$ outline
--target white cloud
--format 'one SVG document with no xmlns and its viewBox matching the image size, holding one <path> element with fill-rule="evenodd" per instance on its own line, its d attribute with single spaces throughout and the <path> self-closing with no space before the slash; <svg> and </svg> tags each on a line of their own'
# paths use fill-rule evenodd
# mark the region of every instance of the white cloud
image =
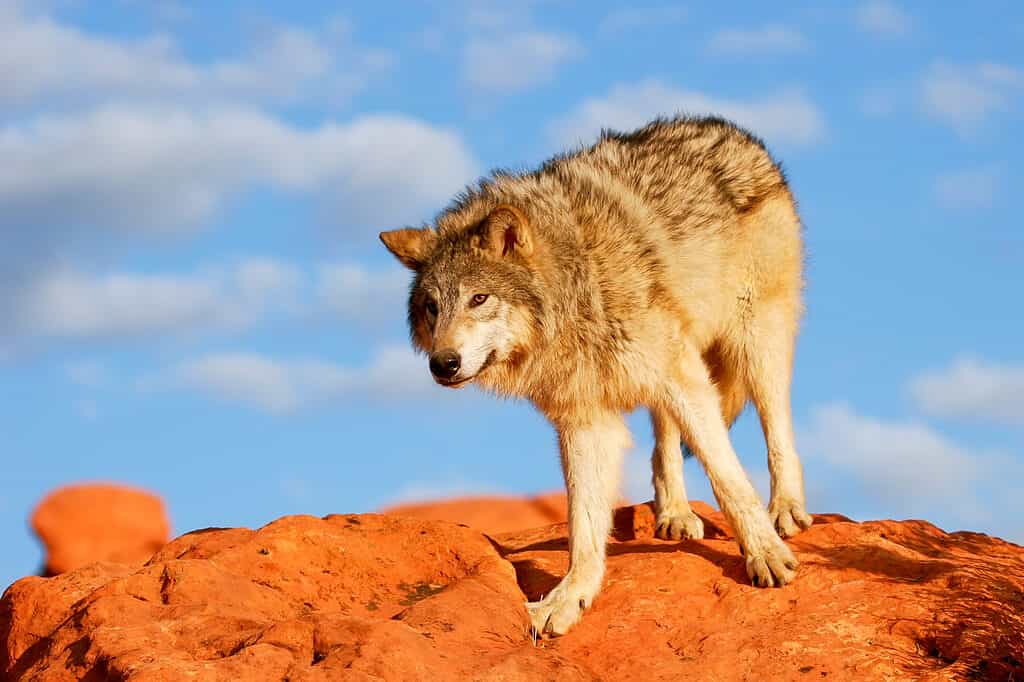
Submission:
<svg viewBox="0 0 1024 682">
<path fill-rule="evenodd" d="M 406 307 L 406 300 L 411 278 L 409 272 L 403 269 L 396 269 L 374 272 L 353 264 L 329 264 L 318 267 L 317 295 L 323 306 L 329 313 L 342 319 L 368 324 L 376 323 L 385 319 L 392 320 L 404 318 Z"/>
<path fill-rule="evenodd" d="M 806 456 L 820 458 L 837 467 L 863 484 L 866 492 L 903 511 L 913 509 L 915 503 L 963 500 L 965 492 L 977 478 L 985 476 L 982 458 L 952 443 L 924 424 L 889 422 L 857 414 L 846 404 L 830 404 L 813 409 L 809 426 L 800 432 L 800 446 Z"/>
<path fill-rule="evenodd" d="M 475 162 L 457 132 L 398 115 L 367 115 L 351 120 L 297 125 L 266 110 L 276 104 L 335 103 L 394 65 L 389 52 L 355 47 L 349 22 L 334 18 L 314 32 L 267 22 L 258 25 L 247 49 L 198 61 L 182 55 L 171 37 L 156 33 L 138 39 L 104 34 L 65 23 L 47 14 L 50 3 L 0 2 L 0 103 L 10 115 L 0 123 L 0 197 L 0 292 L 0 328 L 10 327 L 10 291 L 27 288 L 29 279 L 62 263 L 77 262 L 83 246 L 96 254 L 109 244 L 110 230 L 136 234 L 179 234 L 202 227 L 231 201 L 255 190 L 275 190 L 317 198 L 327 221 L 367 240 L 380 228 L 427 218 L 477 174 Z"/>
<path fill-rule="evenodd" d="M 466 45 L 463 55 L 463 78 L 470 87 L 484 91 L 508 93 L 521 91 L 553 81 L 558 68 L 564 64 L 581 56 L 584 50 L 576 39 L 568 35 L 530 31 L 507 35 L 474 37 Z"/>
<path fill-rule="evenodd" d="M 235 353 L 213 354 L 184 362 L 164 374 L 142 381 L 143 388 L 186 388 L 196 390 L 222 401 L 241 404 L 274 414 L 285 414 L 345 399 L 390 401 L 418 397 L 431 390 L 439 390 L 431 381 L 425 362 L 406 347 L 387 346 L 378 350 L 365 367 L 350 367 L 314 359 L 281 360 L 254 353 Z"/>
<path fill-rule="evenodd" d="M 592 141 L 602 127 L 624 130 L 635 129 L 658 115 L 689 114 L 716 114 L 733 120 L 772 143 L 808 144 L 821 140 L 825 134 L 825 124 L 817 107 L 799 90 L 788 90 L 761 99 L 742 101 L 719 98 L 695 91 L 678 89 L 655 80 L 649 80 L 634 84 L 616 86 L 604 97 L 587 99 L 574 111 L 553 123 L 550 128 L 551 135 L 560 145 Z"/>
<path fill-rule="evenodd" d="M 0 54 L 0 101 L 12 105 L 59 98 L 91 101 L 112 96 L 156 99 L 179 102 L 184 98 L 209 101 L 244 98 L 287 101 L 307 97 L 343 99 L 363 88 L 371 78 L 392 68 L 395 57 L 391 53 L 354 47 L 344 21 L 329 22 L 328 29 L 319 35 L 288 26 L 271 27 L 246 55 L 200 64 L 184 60 L 173 40 L 167 35 L 154 35 L 140 39 L 124 39 L 90 33 L 40 14 L 28 15 L 9 5 L 5 11 L 0 11 L 0 42 L 5 48 Z"/>
<path fill-rule="evenodd" d="M 110 106 L 80 116 L 42 117 L 27 124 L 0 127 L 0 229 L 16 239 L 30 223 L 37 230 L 59 225 L 64 231 L 97 226 L 112 226 L 127 230 L 178 231 L 193 227 L 210 217 L 228 199 L 251 187 L 266 186 L 319 194 L 328 200 L 333 221 L 344 225 L 377 226 L 422 219 L 424 211 L 432 212 L 476 174 L 475 163 L 457 133 L 398 115 L 363 116 L 346 124 L 327 123 L 312 129 L 297 128 L 258 112 L 238 109 L 215 109 L 202 112 L 160 107 Z"/>
<path fill-rule="evenodd" d="M 874 517 L 922 516 L 946 528 L 970 528 L 998 534 L 1013 539 L 1020 539 L 1021 528 L 1017 520 L 1024 511 L 1017 484 L 1024 473 L 1024 459 L 1004 452 L 963 447 L 919 421 L 889 421 L 858 414 L 845 404 L 828 404 L 812 410 L 810 423 L 798 433 L 799 449 L 804 459 L 809 487 L 819 489 L 817 506 L 826 502 L 832 510 L 841 505 L 853 505 Z"/>
<path fill-rule="evenodd" d="M 880 37 L 893 38 L 907 35 L 912 30 L 913 22 L 910 16 L 903 10 L 893 3 L 882 0 L 869 0 L 868 2 L 864 2 L 857 8 L 855 17 L 858 27 L 862 30 Z"/>
<path fill-rule="evenodd" d="M 1000 183 L 1000 174 L 993 168 L 979 168 L 946 173 L 937 177 L 933 187 L 933 192 L 937 200 L 944 205 L 953 208 L 976 209 L 990 207 L 994 202 Z"/>
<path fill-rule="evenodd" d="M 943 527 L 982 529 L 1015 538 L 1021 529 L 1005 521 L 1016 517 L 1022 506 L 1005 481 L 1024 474 L 1020 459 L 998 452 L 968 449 L 948 439 L 923 423 L 887 421 L 857 414 L 844 404 L 831 404 L 814 409 L 809 427 L 797 433 L 806 471 L 811 472 L 813 486 L 819 490 L 815 495 L 832 506 L 853 505 L 871 517 L 894 518 L 902 517 L 927 518 Z"/>
<path fill-rule="evenodd" d="M 312 400 L 327 395 L 345 385 L 349 375 L 341 367 L 317 361 L 302 361 L 286 364 L 252 353 L 210 355 L 183 364 L 175 371 L 182 384 L 229 402 L 238 402 L 276 413 L 292 411 L 298 407 L 301 399 Z"/>
<path fill-rule="evenodd" d="M 57 270 L 44 274 L 30 284 L 14 302 L 15 315 L 14 330 L 19 335 L 78 339 L 96 339 L 161 335 L 177 335 L 199 330 L 233 328 L 253 323 L 270 305 L 279 304 L 299 281 L 299 272 L 284 265 L 265 260 L 243 261 L 230 271 L 213 270 L 185 275 L 118 273 L 98 275 L 68 270 Z"/>
<path fill-rule="evenodd" d="M 921 105 L 925 113 L 950 126 L 962 134 L 973 132 L 995 114 L 1012 109 L 1024 90 L 1024 70 L 996 63 L 983 63 L 967 66 L 936 62 L 923 77 L 920 91 Z"/>
<path fill-rule="evenodd" d="M 748 29 L 723 29 L 712 35 L 707 44 L 707 53 L 718 56 L 760 56 L 797 53 L 806 51 L 811 47 L 809 42 L 797 29 L 777 24 L 772 24 L 761 27 Z"/>
<path fill-rule="evenodd" d="M 322 263 L 310 273 L 292 264 L 266 258 L 248 258 L 185 272 L 146 273 L 117 271 L 98 273 L 62 268 L 42 272 L 19 288 L 2 292 L 0 303 L 8 313 L 0 330 L 0 343 L 9 342 L 12 348 L 36 346 L 38 340 L 133 340 L 156 337 L 181 337 L 198 334 L 235 333 L 267 321 L 284 320 L 353 325 L 363 328 L 404 325 L 406 299 L 410 276 L 405 269 L 372 270 L 355 263 Z M 106 370 L 95 363 L 83 362 L 65 367 L 69 380 L 84 386 L 97 386 L 107 382 Z"/>
<path fill-rule="evenodd" d="M 617 34 L 650 27 L 663 27 L 681 23 L 687 19 L 687 11 L 685 7 L 674 5 L 663 6 L 632 7 L 616 9 L 608 13 L 600 23 L 598 29 L 599 33 L 609 35 Z"/>
<path fill-rule="evenodd" d="M 956 417 L 985 422 L 998 422 L 1013 425 L 1024 425 L 1024 366 L 1004 365 L 986 362 L 977 358 L 967 356 L 958 359 L 945 369 L 925 373 L 913 379 L 910 384 L 910 393 L 921 409 L 930 414 L 946 417 Z"/>
<path fill-rule="evenodd" d="M 297 291 L 303 283 L 304 277 L 297 267 L 267 258 L 249 258 L 237 264 L 234 274 L 234 280 L 242 296 L 250 300 L 262 300 L 271 299 Z"/>
<path fill-rule="evenodd" d="M 238 313 L 231 306 L 225 307 L 216 284 L 208 280 L 152 275 L 112 275 L 97 277 L 71 272 L 58 272 L 47 276 L 34 285 L 22 303 L 23 324 L 32 334 L 74 338 L 88 338 L 173 332 L 183 327 L 237 320 Z"/>
</svg>

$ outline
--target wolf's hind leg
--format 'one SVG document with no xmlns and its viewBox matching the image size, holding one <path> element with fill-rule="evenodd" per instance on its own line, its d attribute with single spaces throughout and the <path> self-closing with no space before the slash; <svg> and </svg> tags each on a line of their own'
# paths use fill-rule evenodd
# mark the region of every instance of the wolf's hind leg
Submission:
<svg viewBox="0 0 1024 682">
<path fill-rule="evenodd" d="M 722 416 L 718 393 L 700 356 L 693 348 L 681 348 L 677 369 L 665 384 L 666 409 L 671 410 L 698 459 L 705 468 L 720 507 L 730 523 L 745 554 L 747 572 L 754 586 L 784 585 L 793 579 L 798 562 L 792 553 L 775 531 L 729 440 L 727 428 Z"/>
<path fill-rule="evenodd" d="M 686 493 L 683 472 L 683 461 L 680 444 L 681 436 L 679 428 L 672 416 L 660 408 L 652 408 L 651 415 L 655 443 L 652 455 L 653 485 L 655 490 L 656 536 L 663 539 L 677 540 L 686 538 L 701 539 L 704 532 L 702 520 L 691 510 Z"/>
<path fill-rule="evenodd" d="M 526 604 L 533 627 L 541 634 L 563 635 L 575 624 L 599 592 L 605 568 L 605 548 L 612 521 L 612 507 L 617 497 L 623 455 L 630 444 L 630 436 L 621 415 L 612 413 L 590 414 L 584 424 L 558 424 L 561 457 L 569 504 L 569 541 L 570 563 L 568 572 L 554 590 L 541 600 Z"/>
<path fill-rule="evenodd" d="M 795 342 L 795 315 L 780 301 L 776 306 L 760 310 L 752 322 L 750 338 L 746 350 L 746 372 L 754 403 L 758 411 L 766 442 L 771 480 L 771 496 L 769 514 L 778 533 L 783 537 L 791 537 L 810 526 L 813 519 L 806 513 L 802 467 L 794 443 L 790 396 L 793 351 Z"/>
</svg>

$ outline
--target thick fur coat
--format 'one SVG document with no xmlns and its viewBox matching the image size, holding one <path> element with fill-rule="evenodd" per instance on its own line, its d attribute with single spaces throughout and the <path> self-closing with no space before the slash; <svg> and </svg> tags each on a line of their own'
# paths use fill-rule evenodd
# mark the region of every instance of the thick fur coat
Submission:
<svg viewBox="0 0 1024 682">
<path fill-rule="evenodd" d="M 464 193 L 429 227 L 388 231 L 380 236 L 391 252 L 415 273 L 407 310 L 414 345 L 430 355 L 430 368 L 439 384 L 454 387 L 474 383 L 499 394 L 529 399 L 557 428 L 570 507 L 570 569 L 560 585 L 540 602 L 527 605 L 537 630 L 558 635 L 573 625 L 600 590 L 611 507 L 617 495 L 622 456 L 631 441 L 621 415 L 640 406 L 650 410 L 657 440 L 652 458 L 659 535 L 667 538 L 702 537 L 702 524 L 690 508 L 683 485 L 680 440 L 685 441 L 704 466 L 720 506 L 734 526 L 754 585 L 782 585 L 792 579 L 798 563 L 782 540 L 808 526 L 800 461 L 794 447 L 790 408 L 790 381 L 795 340 L 801 311 L 802 261 L 801 226 L 784 175 L 757 138 L 722 119 L 660 119 L 630 134 L 606 132 L 595 145 L 551 160 L 535 171 L 519 174 L 498 172 Z M 740 465 L 728 437 L 728 427 L 751 399 L 759 412 L 767 444 L 773 494 L 766 512 Z"/>
</svg>

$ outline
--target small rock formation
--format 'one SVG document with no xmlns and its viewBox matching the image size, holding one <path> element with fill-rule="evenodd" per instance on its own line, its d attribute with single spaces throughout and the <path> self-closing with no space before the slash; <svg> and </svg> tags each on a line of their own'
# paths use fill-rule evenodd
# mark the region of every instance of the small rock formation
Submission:
<svg viewBox="0 0 1024 682">
<path fill-rule="evenodd" d="M 564 493 L 553 492 L 529 498 L 509 496 L 489 496 L 467 497 L 399 505 L 383 509 L 381 513 L 420 519 L 446 521 L 465 524 L 473 528 L 492 535 L 543 526 L 566 521 L 568 517 L 567 499 Z"/>
<path fill-rule="evenodd" d="M 561 639 L 533 641 L 522 602 L 550 591 L 567 567 L 566 526 L 558 524 L 488 537 L 463 525 L 386 515 L 288 516 L 259 529 L 210 529 L 186 534 L 164 547 L 142 568 L 99 563 L 49 579 L 30 577 L 14 583 L 0 601 L 0 679 L 239 680 L 664 680 L 687 679 L 744 680 L 1020 679 L 1024 674 L 1024 548 L 977 533 L 946 533 L 922 521 L 856 523 L 837 515 L 824 515 L 790 544 L 802 562 L 797 581 L 779 590 L 749 587 L 742 557 L 721 514 L 697 503 L 708 537 L 700 541 L 669 542 L 652 538 L 654 516 L 647 504 L 618 509 L 603 591 L 577 627 Z"/>
<path fill-rule="evenodd" d="M 142 564 L 170 539 L 170 524 L 161 498 L 142 490 L 111 484 L 80 484 L 60 488 L 50 493 L 39 503 L 31 517 L 31 526 L 40 539 L 46 551 L 44 575 L 54 575 L 71 571 L 97 561 Z"/>
</svg>

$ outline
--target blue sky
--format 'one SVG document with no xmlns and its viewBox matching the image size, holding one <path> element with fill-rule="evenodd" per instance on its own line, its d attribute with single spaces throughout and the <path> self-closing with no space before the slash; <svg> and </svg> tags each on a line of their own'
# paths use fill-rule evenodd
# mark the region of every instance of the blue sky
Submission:
<svg viewBox="0 0 1024 682">
<path fill-rule="evenodd" d="M 114 480 L 151 488 L 167 499 L 177 533 L 204 526 L 259 525 L 283 514 L 365 511 L 397 500 L 476 491 L 524 493 L 561 487 L 553 431 L 529 406 L 432 386 L 424 360 L 411 354 L 404 324 L 404 294 L 409 278 L 376 241 L 379 230 L 428 221 L 458 189 L 492 167 L 528 167 L 606 127 L 630 128 L 674 110 L 724 113 L 759 133 L 784 164 L 801 206 L 809 254 L 807 314 L 797 354 L 794 406 L 811 512 L 842 512 L 857 518 L 926 518 L 948 529 L 981 530 L 1024 542 L 1024 314 L 1024 239 L 1017 200 L 1024 189 L 1021 131 L 1024 91 L 1024 12 L 1017 3 L 853 3 L 843 6 L 673 3 L 626 8 L 602 2 L 475 2 L 337 3 L 0 1 L 0 419 L 3 463 L 0 486 L 0 586 L 39 568 L 40 554 L 25 525 L 32 504 L 56 485 L 83 480 Z M 647 417 L 637 413 L 624 487 L 633 499 L 650 498 Z M 735 443 L 757 486 L 766 489 L 764 450 L 755 415 L 748 411 L 734 429 Z M 711 500 L 704 474 L 690 461 L 686 470 L 691 498 Z"/>
</svg>

